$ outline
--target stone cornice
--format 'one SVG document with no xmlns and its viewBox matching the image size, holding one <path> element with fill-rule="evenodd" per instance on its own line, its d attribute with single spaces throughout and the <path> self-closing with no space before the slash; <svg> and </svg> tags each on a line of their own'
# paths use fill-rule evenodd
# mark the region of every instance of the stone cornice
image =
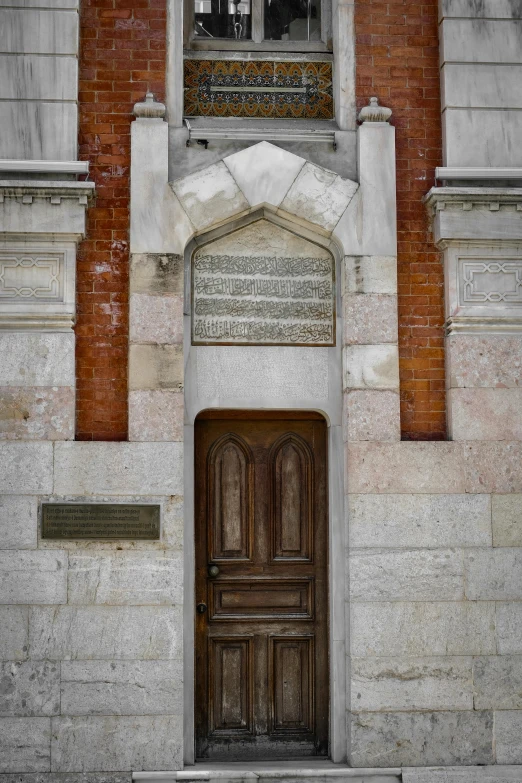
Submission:
<svg viewBox="0 0 522 783">
<path fill-rule="evenodd" d="M 522 188 L 489 188 L 467 187 L 463 188 L 457 187 L 433 187 L 426 195 L 423 200 L 432 215 L 449 207 L 461 207 L 465 212 L 477 208 L 489 207 L 490 211 L 497 211 L 506 206 L 516 207 L 518 211 L 522 212 Z"/>
<path fill-rule="evenodd" d="M 60 181 L 52 180 L 26 180 L 17 179 L 13 180 L 0 180 L 0 202 L 7 198 L 21 199 L 23 203 L 30 204 L 35 198 L 48 200 L 58 205 L 62 199 L 77 199 L 79 204 L 87 206 L 94 196 L 95 186 L 93 182 Z"/>
</svg>

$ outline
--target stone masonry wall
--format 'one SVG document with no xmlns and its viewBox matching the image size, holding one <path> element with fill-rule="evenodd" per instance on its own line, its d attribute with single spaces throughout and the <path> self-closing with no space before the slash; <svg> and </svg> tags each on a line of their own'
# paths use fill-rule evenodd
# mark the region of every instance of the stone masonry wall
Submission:
<svg viewBox="0 0 522 783">
<path fill-rule="evenodd" d="M 422 198 L 434 183 L 434 168 L 442 163 L 437 0 L 414 2 L 410 0 L 355 0 L 357 102 L 360 109 L 372 94 L 378 96 L 382 104 L 393 109 L 392 124 L 396 126 L 399 336 L 402 438 L 417 440 L 438 440 L 446 438 L 444 377 L 443 296 L 443 270 L 440 255 L 432 243 Z"/>
<path fill-rule="evenodd" d="M 81 440 L 125 440 L 127 436 L 127 369 L 128 335 L 130 127 L 133 103 L 143 99 L 149 89 L 163 100 L 165 87 L 166 33 L 166 1 L 159 0 L 82 0 L 80 19 L 80 158 L 90 160 L 90 175 L 96 184 L 96 202 L 88 212 L 88 233 L 78 252 L 78 315 L 76 331 L 77 389 L 77 438 Z"/>
</svg>

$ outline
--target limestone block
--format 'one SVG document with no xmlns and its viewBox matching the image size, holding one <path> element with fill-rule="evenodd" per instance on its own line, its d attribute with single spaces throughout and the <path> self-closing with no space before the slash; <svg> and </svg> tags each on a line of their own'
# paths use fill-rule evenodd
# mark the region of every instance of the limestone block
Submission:
<svg viewBox="0 0 522 783">
<path fill-rule="evenodd" d="M 426 710 L 473 710 L 472 673 L 472 658 L 463 656 L 433 658 L 385 658 L 369 659 L 351 658 L 351 669 L 352 709 L 357 712 L 364 711 L 398 711 L 402 712 Z"/>
<path fill-rule="evenodd" d="M 2 111 L 0 115 L 0 159 L 14 159 L 57 160 L 69 161 L 77 159 L 78 149 L 77 135 L 78 123 L 78 110 L 75 102 L 13 100 L 2 102 Z M 32 204 L 31 214 L 28 214 L 27 205 L 23 205 L 26 217 L 33 223 L 39 212 Z M 14 211 L 20 215 L 19 208 Z M 3 23 L 0 18 L 0 30 Z M 41 132 L 45 127 L 45 133 Z"/>
<path fill-rule="evenodd" d="M 139 293 L 130 295 L 130 340 L 134 343 L 183 343 L 183 299 L 179 296 L 156 296 Z"/>
<path fill-rule="evenodd" d="M 477 63 L 459 64 L 446 63 L 441 71 L 441 86 L 443 93 L 442 105 L 447 107 L 474 108 L 495 108 L 499 109 L 510 108 L 522 109 L 522 65 L 501 65 Z"/>
<path fill-rule="evenodd" d="M 351 492 L 356 494 L 377 493 L 409 494 L 438 493 L 444 494 L 463 493 L 467 490 L 465 473 L 462 454 L 459 444 L 420 442 L 382 443 L 360 442 L 350 444 L 347 448 L 346 473 L 345 480 Z M 469 489 L 473 492 L 484 492 L 488 490 Z"/>
<path fill-rule="evenodd" d="M 522 547 L 522 495 L 518 494 L 510 495 L 492 495 L 492 502 L 493 547 Z"/>
<path fill-rule="evenodd" d="M 51 719 L 46 717 L 37 718 L 31 717 L 27 718 L 20 717 L 16 718 L 0 718 L 0 772 L 18 772 L 22 770 L 26 772 L 50 771 L 51 731 Z"/>
<path fill-rule="evenodd" d="M 183 593 L 183 563 L 180 555 L 167 556 L 163 553 L 145 552 L 134 553 L 128 552 L 107 553 L 69 554 L 68 586 L 68 604 L 153 605 L 182 603 Z"/>
<path fill-rule="evenodd" d="M 477 0 L 440 0 L 439 7 L 439 17 L 476 18 L 486 18 L 502 19 L 500 18 L 514 19 L 518 18 L 522 15 L 519 0 L 481 0 L 477 4 Z"/>
<path fill-rule="evenodd" d="M 481 657 L 474 659 L 473 666 L 474 701 L 475 709 L 496 709 L 507 710 L 522 709 L 522 655 L 514 655 L 512 656 L 503 656 Z"/>
<path fill-rule="evenodd" d="M 72 717 L 54 718 L 52 726 L 52 771 L 113 771 L 128 770 L 137 771 L 172 770 L 179 769 L 182 765 L 183 731 L 182 716 L 168 716 L 110 717 Z"/>
<path fill-rule="evenodd" d="M 131 255 L 130 276 L 130 294 L 167 294 L 182 295 L 184 283 L 184 265 L 182 256 L 175 254 L 141 254 L 135 253 Z"/>
<path fill-rule="evenodd" d="M 50 662 L 17 661 L 0 663 L 0 716 L 33 717 L 41 717 L 59 714 L 60 710 L 60 668 L 58 664 Z"/>
<path fill-rule="evenodd" d="M 522 764 L 522 711 L 499 711 L 495 713 L 495 742 L 497 762 L 500 764 Z"/>
<path fill-rule="evenodd" d="M 443 134 L 445 134 L 446 166 L 477 167 L 520 167 L 522 163 L 522 150 L 516 146 L 516 139 L 521 137 L 522 121 L 520 110 L 503 109 L 503 111 L 482 109 L 455 109 L 449 108 L 442 115 Z M 499 143 L 491 144 L 490 139 L 497 139 Z M 489 209 L 483 216 L 490 217 Z M 488 233 L 488 238 L 497 238 Z M 480 52 L 480 46 L 475 51 Z"/>
<path fill-rule="evenodd" d="M 75 389 L 71 387 L 18 387 L 0 387 L 0 439 L 11 440 L 17 439 L 30 440 L 69 440 L 74 438 L 75 420 Z"/>
<path fill-rule="evenodd" d="M 354 603 L 351 608 L 351 641 L 352 655 L 360 657 L 460 655 L 487 655 L 496 653 L 495 628 L 495 609 L 492 603 L 466 602 L 421 602 L 405 603 Z"/>
<path fill-rule="evenodd" d="M 522 548 L 497 548 L 495 549 L 475 549 L 465 553 L 464 557 L 466 585 L 466 597 L 470 600 L 522 600 Z"/>
<path fill-rule="evenodd" d="M 249 210 L 250 206 L 224 163 L 220 162 L 174 182 L 171 186 L 194 227 L 200 231 L 223 222 L 228 218 L 241 214 Z"/>
<path fill-rule="evenodd" d="M 355 344 L 371 344 L 396 343 L 398 339 L 398 324 L 397 299 L 396 295 L 372 294 L 361 295 L 356 294 L 343 296 L 344 343 L 348 345 Z"/>
<path fill-rule="evenodd" d="M 145 389 L 173 389 L 177 391 L 183 391 L 183 351 L 181 345 L 152 345 L 134 344 L 129 347 L 129 386 L 130 390 Z"/>
<path fill-rule="evenodd" d="M 37 543 L 37 501 L 35 497 L 19 495 L 21 496 L 0 496 L 0 540 L 2 549 L 36 549 Z"/>
<path fill-rule="evenodd" d="M 29 7 L 32 8 L 49 8 L 48 4 L 48 0 L 0 0 L 0 7 L 21 8 Z M 60 8 L 67 9 L 77 9 L 79 6 L 79 0 L 60 0 Z"/>
<path fill-rule="evenodd" d="M 113 772 L 104 773 L 29 773 L 7 774 L 0 776 L 0 783 L 132 783 L 132 772 L 122 773 Z"/>
<path fill-rule="evenodd" d="M 0 368 L 0 386 L 18 386 L 37 387 L 54 386 L 75 387 L 75 337 L 73 333 L 38 333 L 8 332 L 0 332 L 0 349 L 2 356 L 2 362 Z"/>
<path fill-rule="evenodd" d="M 519 602 L 512 602 L 508 603 L 498 603 L 496 606 L 496 621 L 498 653 L 501 655 L 511 655 L 522 654 L 522 604 Z"/>
<path fill-rule="evenodd" d="M 78 47 L 78 15 L 72 11 L 52 10 L 44 10 L 29 8 L 24 11 L 23 22 L 20 16 L 20 12 L 14 9 L 0 9 L 0 51 L 14 53 L 67 54 L 76 55 Z"/>
<path fill-rule="evenodd" d="M 329 232 L 333 231 L 341 216 L 345 211 L 358 188 L 358 183 L 342 178 L 336 174 L 307 161 L 300 171 L 281 204 L 281 209 L 299 218 L 317 225 Z"/>
<path fill-rule="evenodd" d="M 442 549 L 437 550 L 417 549 L 411 551 L 390 549 L 386 550 L 372 549 L 368 550 L 350 550 L 350 592 L 352 601 L 430 601 L 435 597 L 441 601 L 454 601 L 464 599 L 464 569 L 462 553 L 458 550 Z"/>
<path fill-rule="evenodd" d="M 260 142 L 227 157 L 223 161 L 251 206 L 255 206 L 266 203 L 278 207 L 305 164 L 305 159 L 267 142 Z"/>
<path fill-rule="evenodd" d="M 104 606 L 84 607 L 66 606 L 61 608 L 35 607 L 31 609 L 29 625 L 30 655 L 32 660 L 98 660 L 139 659 L 148 660 L 177 658 L 181 655 L 182 633 L 181 609 L 174 607 L 120 607 Z"/>
<path fill-rule="evenodd" d="M 456 441 L 471 441 L 475 440 L 486 441 L 502 440 L 507 441 L 522 440 L 522 388 L 461 388 L 448 390 L 449 429 L 450 437 Z"/>
<path fill-rule="evenodd" d="M 183 490 L 183 447 L 181 443 L 100 443 L 76 442 L 74 443 L 56 443 L 55 448 L 55 493 L 59 495 L 81 495 L 102 494 L 125 495 L 181 495 Z"/>
<path fill-rule="evenodd" d="M 473 493 L 501 493 L 522 492 L 522 445 L 518 442 L 485 442 L 470 442 L 463 445 L 466 476 L 466 491 Z"/>
<path fill-rule="evenodd" d="M 381 345 L 354 345 L 343 348 L 344 388 L 349 389 L 361 388 L 366 389 L 388 389 L 397 390 L 399 386 L 398 351 L 396 344 L 385 344 Z"/>
<path fill-rule="evenodd" d="M 441 39 L 441 62 L 453 61 L 458 62 L 506 63 L 520 63 L 520 41 L 522 37 L 522 20 L 518 19 L 447 19 L 442 22 Z"/>
<path fill-rule="evenodd" d="M 61 713 L 67 715 L 151 715 L 181 713 L 183 709 L 183 667 L 181 659 L 171 661 L 87 661 L 61 662 Z"/>
<path fill-rule="evenodd" d="M 59 550 L 49 551 L 18 551 L 8 550 L 0 552 L 0 603 L 7 604 L 63 604 L 67 602 L 67 553 Z"/>
<path fill-rule="evenodd" d="M 20 55 L 10 55 L 0 54 L 0 71 L 4 75 L 0 87 L 0 99 L 51 100 L 61 101 L 77 99 L 77 82 L 78 76 L 77 61 L 76 57 L 64 57 L 42 56 L 30 54 Z"/>
<path fill-rule="evenodd" d="M 183 441 L 184 397 L 183 393 L 166 390 L 138 390 L 129 392 L 129 441 Z"/>
<path fill-rule="evenodd" d="M 28 642 L 28 624 L 29 610 L 27 606 L 0 606 L 0 659 L 4 660 L 15 660 L 19 661 L 27 658 Z"/>
<path fill-rule="evenodd" d="M 490 499 L 488 495 L 444 494 L 432 494 L 416 495 L 408 494 L 382 495 L 348 495 L 348 519 L 349 541 L 351 547 L 391 547 L 396 548 L 478 546 L 491 546 L 491 512 Z"/>
<path fill-rule="evenodd" d="M 402 773 L 403 783 L 519 783 L 521 774 L 520 767 L 501 765 L 473 767 L 459 767 L 403 768 Z"/>
<path fill-rule="evenodd" d="M 344 413 L 345 423 L 344 427 L 345 439 L 355 441 L 363 440 L 378 441 L 400 441 L 400 401 L 399 394 L 393 391 L 361 390 L 353 390 L 344 394 Z"/>
<path fill-rule="evenodd" d="M 373 713 L 361 713 L 351 716 L 351 765 L 356 766 L 382 766 L 403 765 L 413 766 L 469 764 L 482 764 L 493 763 L 493 717 L 490 712 L 455 711 L 451 712 Z"/>
<path fill-rule="evenodd" d="M 514 335 L 475 335 L 453 334 L 446 338 L 447 383 L 450 388 L 461 387 L 489 387 L 500 389 L 522 387 L 522 336 Z"/>
<path fill-rule="evenodd" d="M 397 294 L 397 256 L 345 256 L 343 268 L 344 272 L 342 290 L 342 294 Z"/>
</svg>

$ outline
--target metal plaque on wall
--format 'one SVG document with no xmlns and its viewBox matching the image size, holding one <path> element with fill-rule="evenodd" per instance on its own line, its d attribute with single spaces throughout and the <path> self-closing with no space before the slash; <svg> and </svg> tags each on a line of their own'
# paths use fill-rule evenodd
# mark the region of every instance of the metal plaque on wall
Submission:
<svg viewBox="0 0 522 783">
<path fill-rule="evenodd" d="M 160 505 L 67 503 L 42 503 L 42 522 L 41 535 L 43 539 L 137 539 L 158 540 L 160 536 Z"/>
<path fill-rule="evenodd" d="M 230 344 L 256 345 L 335 346 L 335 307 L 334 258 L 326 251 L 317 257 L 243 256 L 216 254 L 207 254 L 202 250 L 195 254 L 193 265 L 192 340 L 193 345 Z"/>
</svg>

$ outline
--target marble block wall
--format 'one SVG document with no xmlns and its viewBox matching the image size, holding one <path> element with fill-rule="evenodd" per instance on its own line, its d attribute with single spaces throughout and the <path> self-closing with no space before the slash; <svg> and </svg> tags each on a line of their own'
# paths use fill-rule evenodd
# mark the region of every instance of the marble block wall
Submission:
<svg viewBox="0 0 522 783">
<path fill-rule="evenodd" d="M 58 3 L 44 4 L 38 0 L 16 3 L 11 0 L 0 0 L 0 98 L 2 105 L 0 116 L 0 159 L 57 160 L 73 161 L 77 159 L 78 37 L 78 0 L 62 0 Z"/>
<path fill-rule="evenodd" d="M 522 132 L 522 6 L 515 0 L 439 0 L 439 23 L 444 165 L 462 167 L 522 167 L 522 151 L 518 140 Z"/>
</svg>

